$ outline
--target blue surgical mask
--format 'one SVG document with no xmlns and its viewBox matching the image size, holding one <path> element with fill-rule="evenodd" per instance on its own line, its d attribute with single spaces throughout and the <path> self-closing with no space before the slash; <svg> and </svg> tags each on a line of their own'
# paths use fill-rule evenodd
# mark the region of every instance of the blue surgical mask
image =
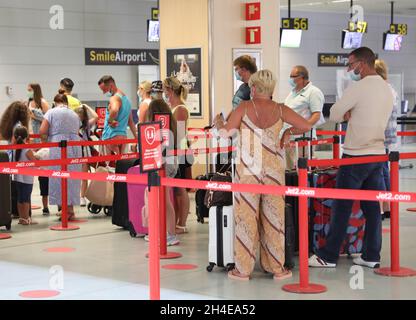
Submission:
<svg viewBox="0 0 416 320">
<path fill-rule="evenodd" d="M 350 80 L 356 81 L 360 81 L 361 79 L 361 75 L 360 73 L 356 74 L 355 71 L 356 70 L 352 70 L 348 72 L 349 76 L 352 79 Z"/>
<path fill-rule="evenodd" d="M 34 97 L 34 92 L 32 91 L 28 91 L 27 94 L 28 99 L 33 99 Z"/>
<path fill-rule="evenodd" d="M 242 78 L 240 74 L 236 71 L 235 72 L 235 76 L 238 81 L 242 81 Z"/>
<path fill-rule="evenodd" d="M 139 93 L 139 90 L 137 93 L 138 97 L 138 101 L 139 105 L 141 104 L 143 100 Z"/>
<path fill-rule="evenodd" d="M 288 80 L 290 86 L 291 86 L 292 89 L 296 88 L 297 84 L 295 82 L 294 78 L 289 78 L 289 82 Z"/>
<path fill-rule="evenodd" d="M 167 103 L 169 104 L 169 99 L 167 95 L 165 94 L 167 93 L 163 93 L 163 100 Z"/>
<path fill-rule="evenodd" d="M 110 98 L 114 95 L 110 92 L 112 91 L 109 91 L 104 94 L 106 96 L 104 97 Z"/>
</svg>

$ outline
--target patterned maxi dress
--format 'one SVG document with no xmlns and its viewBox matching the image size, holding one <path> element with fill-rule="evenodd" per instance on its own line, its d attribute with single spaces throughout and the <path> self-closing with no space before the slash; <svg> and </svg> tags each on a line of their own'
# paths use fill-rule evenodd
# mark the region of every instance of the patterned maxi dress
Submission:
<svg viewBox="0 0 416 320">
<path fill-rule="evenodd" d="M 59 142 L 63 140 L 72 141 L 78 141 L 82 139 L 78 135 L 80 124 L 79 116 L 73 111 L 66 107 L 57 107 L 49 110 L 43 117 L 49 122 L 48 142 Z M 55 178 L 49 178 L 49 201 L 51 205 L 62 205 L 61 184 L 61 179 Z M 68 179 L 68 205 L 73 206 L 80 205 L 80 180 L 72 180 Z M 78 147 L 67 147 L 67 158 L 78 158 L 82 157 L 81 151 L 81 147 L 77 146 Z M 60 148 L 50 148 L 50 159 L 61 159 L 61 153 Z M 68 165 L 68 171 L 81 171 L 81 165 Z M 49 168 L 52 170 L 61 170 L 61 166 L 54 166 Z"/>
<path fill-rule="evenodd" d="M 254 269 L 256 258 L 256 251 L 260 241 L 260 264 L 265 271 L 275 274 L 284 272 L 285 252 L 285 201 L 283 196 L 254 194 L 250 193 L 235 193 L 235 232 L 234 255 L 236 268 L 242 275 L 250 275 Z M 281 118 L 269 128 L 263 129 L 257 127 L 249 118 L 246 113 L 241 122 L 240 133 L 239 150 L 235 181 L 243 184 L 281 185 L 285 185 L 284 150 L 280 149 L 279 134 L 283 124 Z M 275 111 L 282 113 L 280 105 Z"/>
</svg>

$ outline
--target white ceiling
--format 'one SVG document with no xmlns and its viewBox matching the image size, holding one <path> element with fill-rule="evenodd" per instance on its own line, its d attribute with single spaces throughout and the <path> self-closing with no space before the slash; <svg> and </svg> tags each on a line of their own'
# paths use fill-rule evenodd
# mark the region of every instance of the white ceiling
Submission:
<svg viewBox="0 0 416 320">
<path fill-rule="evenodd" d="M 292 0 L 291 3 L 293 13 L 297 10 L 304 11 L 327 12 L 349 13 L 350 0 Z M 354 0 L 354 5 L 359 5 L 363 7 L 365 14 L 381 14 L 390 15 L 390 0 Z M 416 16 L 416 0 L 394 0 L 394 11 L 396 15 Z M 287 10 L 287 0 L 281 0 L 281 10 Z"/>
</svg>

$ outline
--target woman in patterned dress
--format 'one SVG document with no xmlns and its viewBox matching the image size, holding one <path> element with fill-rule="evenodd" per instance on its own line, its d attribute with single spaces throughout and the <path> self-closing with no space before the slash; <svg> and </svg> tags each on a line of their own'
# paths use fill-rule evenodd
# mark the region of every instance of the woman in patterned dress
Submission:
<svg viewBox="0 0 416 320">
<path fill-rule="evenodd" d="M 285 105 L 276 103 L 271 99 L 276 83 L 276 79 L 270 70 L 261 70 L 251 76 L 249 83 L 252 99 L 248 101 L 243 101 L 230 116 L 228 122 L 224 124 L 221 116 L 217 115 L 214 122 L 222 137 L 229 137 L 237 129 L 240 133 L 239 137 L 237 163 L 235 182 L 244 184 L 285 185 L 285 163 L 283 147 L 288 141 L 290 135 L 310 131 L 310 124 L 295 112 Z M 234 199 L 235 221 L 235 230 L 234 249 L 235 269 L 227 273 L 230 278 L 240 280 L 249 280 L 250 276 L 254 269 L 256 258 L 256 250 L 260 243 L 260 264 L 263 270 L 274 275 L 274 279 L 279 280 L 291 277 L 292 273 L 284 268 L 285 258 L 285 203 L 284 196 L 252 194 L 248 193 L 236 193 Z M 284 121 L 294 126 L 286 131 L 279 142 L 279 135 Z"/>
<path fill-rule="evenodd" d="M 43 140 L 47 140 L 50 142 L 59 142 L 64 140 L 69 141 L 80 141 L 81 139 L 78 134 L 81 122 L 77 114 L 68 108 L 68 101 L 66 95 L 59 94 L 54 97 L 55 108 L 51 109 L 44 115 L 44 119 L 41 126 L 40 131 Z M 71 220 L 75 219 L 74 206 L 80 206 L 80 180 L 72 180 L 68 179 L 68 219 Z M 62 206 L 61 179 L 57 178 L 50 178 L 49 183 L 49 201 L 51 205 L 55 205 Z M 67 147 L 67 158 L 82 158 L 81 146 Z M 57 159 L 61 159 L 61 152 L 60 148 L 50 148 L 50 160 Z M 67 171 L 81 171 L 81 165 L 69 165 Z M 52 166 L 49 170 L 61 170 L 61 166 Z"/>
</svg>

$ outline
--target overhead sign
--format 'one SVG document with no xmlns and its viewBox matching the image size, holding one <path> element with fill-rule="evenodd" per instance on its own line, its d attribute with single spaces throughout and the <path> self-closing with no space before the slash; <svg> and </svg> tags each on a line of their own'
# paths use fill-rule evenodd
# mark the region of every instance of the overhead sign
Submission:
<svg viewBox="0 0 416 320">
<path fill-rule="evenodd" d="M 261 18 L 261 3 L 259 2 L 254 2 L 252 3 L 246 3 L 246 20 L 250 21 L 253 20 L 260 20 Z"/>
<path fill-rule="evenodd" d="M 287 29 L 304 30 L 308 30 L 308 18 L 282 18 L 281 21 L 281 25 L 282 29 Z"/>
<path fill-rule="evenodd" d="M 153 49 L 118 49 L 96 48 L 85 48 L 85 64 L 88 65 L 159 65 L 159 50 Z"/>
<path fill-rule="evenodd" d="M 389 29 L 389 33 L 392 34 L 408 35 L 407 34 L 408 27 L 407 24 L 391 24 Z"/>
<path fill-rule="evenodd" d="M 149 122 L 147 123 L 143 123 L 138 125 L 138 138 L 140 167 L 141 173 L 145 173 L 160 170 L 162 167 L 161 128 L 161 122 Z"/>
<path fill-rule="evenodd" d="M 349 23 L 348 31 L 352 32 L 365 33 L 367 32 L 368 23 L 365 21 L 359 21 L 355 22 L 351 21 Z"/>
<path fill-rule="evenodd" d="M 348 54 L 344 53 L 318 53 L 318 66 L 321 67 L 346 67 L 348 63 Z"/>
<path fill-rule="evenodd" d="M 159 20 L 159 8 L 152 8 L 151 11 L 152 20 Z"/>
<path fill-rule="evenodd" d="M 170 143 L 170 124 L 171 114 L 169 113 L 154 113 L 154 117 L 153 121 L 162 123 L 161 124 L 162 132 L 162 141 L 163 139 L 162 145 L 166 147 L 169 147 Z"/>
</svg>

